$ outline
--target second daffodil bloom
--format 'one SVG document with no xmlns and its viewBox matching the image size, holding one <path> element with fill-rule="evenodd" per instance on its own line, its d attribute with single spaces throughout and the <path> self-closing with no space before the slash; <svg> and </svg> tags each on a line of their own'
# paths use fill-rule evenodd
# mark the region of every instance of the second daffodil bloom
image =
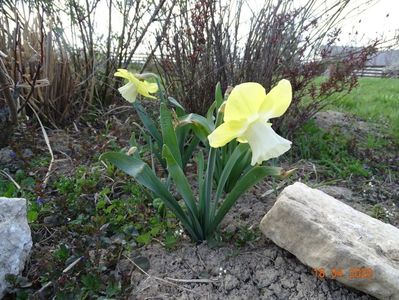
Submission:
<svg viewBox="0 0 399 300">
<path fill-rule="evenodd" d="M 210 146 L 215 148 L 223 146 L 235 138 L 242 143 L 248 143 L 252 151 L 252 156 L 251 165 L 260 164 L 264 161 L 281 155 L 290 149 L 292 143 L 277 134 L 272 128 L 269 119 L 278 117 L 285 113 L 291 102 L 292 96 L 291 83 L 287 80 L 281 80 L 267 95 L 264 88 L 260 84 L 252 82 L 244 83 L 236 86 L 229 95 L 225 104 L 224 117 L 224 122 L 208 136 Z"/>
<path fill-rule="evenodd" d="M 124 99 L 125 98 L 128 102 L 134 102 L 139 94 L 146 97 L 155 99 L 155 97 L 149 94 L 158 92 L 158 87 L 156 83 L 150 83 L 145 80 L 141 80 L 136 76 L 132 73 L 125 69 L 118 69 L 114 76 L 124 78 L 128 80 L 128 83 L 118 89 Z"/>
</svg>

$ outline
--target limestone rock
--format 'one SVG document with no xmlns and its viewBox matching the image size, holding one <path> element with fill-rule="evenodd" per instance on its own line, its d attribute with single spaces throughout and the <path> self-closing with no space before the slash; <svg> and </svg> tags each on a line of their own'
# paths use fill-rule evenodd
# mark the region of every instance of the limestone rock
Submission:
<svg viewBox="0 0 399 300">
<path fill-rule="evenodd" d="M 329 195 L 337 199 L 341 200 L 352 201 L 353 195 L 352 191 L 349 189 L 344 187 L 336 186 L 322 186 L 318 189 Z"/>
<path fill-rule="evenodd" d="M 32 246 L 31 232 L 27 222 L 26 211 L 26 200 L 21 198 L 8 198 L 0 197 L 0 299 L 1 299 L 7 286 L 5 279 L 5 274 L 12 274 L 17 275 L 23 270 L 25 262 Z"/>
<path fill-rule="evenodd" d="M 346 285 L 362 291 L 381 299 L 399 300 L 399 229 L 391 225 L 382 222 L 358 211 L 318 190 L 310 188 L 302 183 L 297 183 L 285 188 L 272 208 L 261 221 L 260 228 L 265 235 L 275 243 L 293 254 L 303 263 L 324 273 L 326 277 L 334 278 Z"/>
</svg>

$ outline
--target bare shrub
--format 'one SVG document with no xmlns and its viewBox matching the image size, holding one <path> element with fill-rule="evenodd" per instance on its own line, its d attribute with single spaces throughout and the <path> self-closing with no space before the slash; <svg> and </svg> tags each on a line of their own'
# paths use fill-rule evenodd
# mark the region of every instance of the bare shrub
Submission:
<svg viewBox="0 0 399 300">
<path fill-rule="evenodd" d="M 274 124 L 289 136 L 315 113 L 327 104 L 332 93 L 340 91 L 350 91 L 356 84 L 357 80 L 352 71 L 363 66 L 371 55 L 375 53 L 378 42 L 364 48 L 346 52 L 344 56 L 332 54 L 332 47 L 339 37 L 339 30 L 335 29 L 348 2 L 344 1 L 337 1 L 321 9 L 316 7 L 316 1 L 310 0 L 299 7 L 294 7 L 292 0 L 266 1 L 261 9 L 253 12 L 246 34 L 241 34 L 245 30 L 242 15 L 244 1 L 216 1 L 206 0 L 196 1 L 186 0 L 179 2 L 179 14 L 174 15 L 166 34 L 162 35 L 160 66 L 163 71 L 166 84 L 170 93 L 179 97 L 188 110 L 204 114 L 213 100 L 212 96 L 214 84 L 220 81 L 224 90 L 228 86 L 250 81 L 259 82 L 268 90 L 282 78 L 286 78 L 291 81 L 294 91 L 294 98 L 288 113 Z M 326 82 L 318 89 L 314 83 L 314 79 L 322 74 L 329 65 L 343 66 L 335 68 Z"/>
<path fill-rule="evenodd" d="M 164 10 L 172 9 L 174 1 L 161 0 L 156 2 L 111 0 L 107 1 L 87 1 L 71 0 L 58 2 L 41 0 L 37 1 L 21 0 L 14 1 L 5 0 L 0 2 L 0 50 L 4 55 L 6 70 L 12 82 L 9 86 L 19 113 L 29 113 L 27 102 L 48 122 L 55 126 L 66 124 L 77 119 L 91 107 L 108 105 L 115 99 L 117 83 L 113 78 L 113 74 L 117 68 L 129 67 L 133 61 L 133 57 L 150 29 L 154 27 L 161 28 L 167 20 L 163 18 L 156 19 L 158 15 L 164 14 Z M 97 32 L 95 26 L 95 16 L 104 6 L 107 11 L 107 32 Z M 120 18 L 122 24 L 113 25 L 114 18 Z"/>
</svg>

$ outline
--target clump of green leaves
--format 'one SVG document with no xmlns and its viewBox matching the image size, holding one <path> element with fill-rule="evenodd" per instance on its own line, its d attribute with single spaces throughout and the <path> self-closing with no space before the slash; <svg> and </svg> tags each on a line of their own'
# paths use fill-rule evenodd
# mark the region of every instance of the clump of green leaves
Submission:
<svg viewBox="0 0 399 300">
<path fill-rule="evenodd" d="M 42 243 L 43 250 L 35 248 L 32 259 L 38 269 L 29 279 L 36 285 L 43 287 L 50 282 L 57 282 L 57 287 L 47 289 L 43 292 L 44 298 L 54 296 L 58 299 L 121 298 L 130 283 L 130 277 L 123 274 L 113 274 L 110 269 L 114 270 L 121 258 L 120 253 L 136 255 L 136 248 L 141 245 L 147 244 L 155 239 L 169 248 L 174 248 L 180 236 L 175 234 L 179 227 L 172 213 L 157 206 L 141 186 L 134 182 L 126 180 L 123 184 L 111 188 L 102 184 L 104 179 L 99 170 L 102 164 L 96 162 L 92 167 L 80 166 L 72 176 L 63 176 L 49 183 L 49 187 L 57 190 L 56 196 L 41 203 L 32 195 L 31 207 L 36 207 L 36 219 L 40 221 L 35 226 L 40 229 L 41 223 L 49 224 L 49 219 L 58 221 L 52 224 L 51 229 L 54 234 L 48 237 L 48 242 Z M 16 280 L 13 285 L 14 289 L 12 293 L 26 299 L 35 292 L 28 286 L 22 286 Z M 27 176 L 20 173 L 16 177 L 20 184 Z M 117 171 L 109 169 L 116 177 L 121 174 Z M 63 271 L 68 268 L 67 272 Z"/>
<path fill-rule="evenodd" d="M 73 202 L 83 193 L 91 193 L 95 191 L 100 175 L 99 171 L 96 168 L 92 171 L 84 166 L 80 166 L 76 171 L 74 176 L 70 177 L 63 176 L 59 178 L 55 184 L 55 188 L 63 195 L 66 196 L 68 201 Z"/>
<path fill-rule="evenodd" d="M 38 197 L 35 190 L 37 183 L 34 177 L 27 175 L 24 171 L 20 169 L 15 174 L 14 180 L 18 183 L 19 187 L 18 187 L 11 181 L 7 179 L 0 178 L 0 196 L 4 197 L 13 198 L 23 197 L 23 198 L 27 199 L 27 218 L 30 223 L 34 222 L 38 219 L 38 214 L 41 208 L 37 201 Z"/>
<path fill-rule="evenodd" d="M 156 129 L 156 125 L 147 118 L 141 117 L 144 125 L 161 149 L 154 149 L 153 154 L 164 167 L 168 174 L 168 178 L 164 181 L 159 179 L 155 170 L 142 160 L 136 151 L 132 156 L 119 152 L 109 152 L 102 155 L 101 159 L 107 161 L 126 173 L 134 177 L 137 182 L 152 192 L 154 198 L 158 198 L 162 200 L 167 208 L 171 210 L 194 241 L 200 241 L 213 239 L 221 221 L 242 194 L 266 176 L 271 175 L 277 176 L 283 173 L 281 168 L 262 166 L 244 166 L 239 169 L 235 177 L 235 185 L 227 195 L 222 194 L 233 173 L 234 167 L 249 150 L 248 144 L 241 144 L 225 156 L 225 163 L 219 166 L 219 177 L 215 191 L 213 188 L 217 158 L 220 157 L 220 149 L 210 148 L 206 138 L 214 128 L 222 123 L 223 113 L 220 109 L 223 102 L 223 97 L 219 86 L 216 90 L 215 101 L 210 110 L 209 119 L 192 114 L 178 118 L 183 125 L 194 126 L 197 138 L 203 141 L 204 146 L 209 150 L 207 164 L 205 161 L 203 152 L 199 151 L 194 158 L 197 166 L 198 188 L 198 197 L 196 197 L 188 179 L 184 173 L 184 166 L 190 156 L 186 156 L 185 147 L 180 146 L 181 139 L 177 138 L 185 126 L 173 126 L 172 112 L 168 107 L 165 99 L 160 93 L 160 132 Z M 171 192 L 170 183 L 173 179 L 177 192 L 181 195 L 184 205 L 183 207 Z M 153 233 L 149 232 L 141 239 L 142 244 L 148 242 Z M 214 120 L 214 124 L 207 126 L 210 120 Z M 189 146 L 189 153 L 193 153 L 193 149 Z M 182 108 L 177 106 L 180 113 Z M 134 106 L 138 105 L 136 100 Z"/>
<path fill-rule="evenodd" d="M 157 208 L 153 207 L 147 193 L 137 184 L 133 182 L 126 182 L 122 187 L 123 196 L 127 194 L 130 196 L 121 198 L 115 196 L 109 187 L 105 187 L 98 191 L 99 173 L 96 167 L 89 170 L 87 167 L 80 167 L 73 177 L 62 177 L 54 184 L 59 192 L 67 201 L 63 202 L 58 201 L 58 205 L 63 205 L 68 213 L 69 221 L 70 226 L 74 226 L 77 231 L 83 224 L 85 227 L 84 231 L 94 231 L 101 227 L 105 228 L 106 233 L 115 234 L 122 234 L 124 238 L 128 240 L 133 239 L 140 244 L 148 244 L 152 239 L 172 230 L 176 227 L 175 223 L 169 221 L 172 215 L 158 213 Z M 85 195 L 94 195 L 94 201 L 86 198 Z"/>
<path fill-rule="evenodd" d="M 17 195 L 17 189 L 16 187 L 11 181 L 3 179 L 0 178 L 0 195 L 3 197 L 9 197 L 7 198 L 16 197 Z"/>
<path fill-rule="evenodd" d="M 384 221 L 387 219 L 387 215 L 386 211 L 382 205 L 381 204 L 377 204 L 373 206 L 371 210 L 370 215 L 374 218 Z"/>
</svg>

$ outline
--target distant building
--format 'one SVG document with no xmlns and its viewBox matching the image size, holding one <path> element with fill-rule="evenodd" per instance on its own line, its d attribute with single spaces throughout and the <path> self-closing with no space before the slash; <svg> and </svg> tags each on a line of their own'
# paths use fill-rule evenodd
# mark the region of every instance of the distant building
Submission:
<svg viewBox="0 0 399 300">
<path fill-rule="evenodd" d="M 371 58 L 367 64 L 367 65 L 376 66 L 398 66 L 399 64 L 399 50 L 387 50 L 383 51 L 377 52 L 377 54 Z"/>
<path fill-rule="evenodd" d="M 377 52 L 367 63 L 368 66 L 387 66 L 385 67 L 394 66 L 398 66 L 399 64 L 399 51 L 398 49 L 396 50 L 385 50 Z M 331 56 L 336 56 L 345 55 L 345 53 L 351 52 L 355 51 L 360 48 L 353 47 L 337 46 L 332 46 L 331 50 Z"/>
<path fill-rule="evenodd" d="M 386 50 L 379 51 L 369 59 L 363 69 L 355 70 L 352 72 L 356 75 L 362 77 L 382 77 L 399 78 L 399 49 Z M 329 58 L 331 62 L 327 67 L 324 73 L 325 76 L 330 76 L 331 72 L 337 67 L 334 62 L 335 60 L 339 61 L 339 57 L 340 58 L 344 57 L 350 53 L 354 53 L 358 52 L 361 48 L 345 46 L 333 46 L 327 50 L 329 50 Z"/>
</svg>

